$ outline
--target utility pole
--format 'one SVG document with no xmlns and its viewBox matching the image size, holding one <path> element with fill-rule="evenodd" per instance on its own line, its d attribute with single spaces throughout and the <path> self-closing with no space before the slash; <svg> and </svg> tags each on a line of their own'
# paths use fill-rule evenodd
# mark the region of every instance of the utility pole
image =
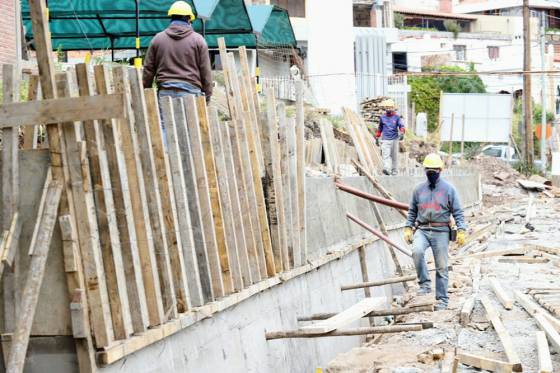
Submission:
<svg viewBox="0 0 560 373">
<path fill-rule="evenodd" d="M 541 99 L 542 103 L 541 126 L 540 152 L 541 156 L 541 168 L 544 173 L 547 167 L 546 162 L 546 146 L 547 124 L 547 103 L 546 80 L 545 73 L 541 73 Z M 545 13 L 543 10 L 541 13 L 540 38 L 541 70 L 545 72 Z"/>
<path fill-rule="evenodd" d="M 531 168 L 533 164 L 533 143 L 532 120 L 532 106 L 531 83 L 531 74 L 529 73 L 531 69 L 531 37 L 529 0 L 523 0 L 523 22 L 524 44 L 524 86 L 523 90 L 524 102 L 524 114 L 525 136 L 524 143 L 525 159 L 527 163 L 527 167 Z"/>
</svg>

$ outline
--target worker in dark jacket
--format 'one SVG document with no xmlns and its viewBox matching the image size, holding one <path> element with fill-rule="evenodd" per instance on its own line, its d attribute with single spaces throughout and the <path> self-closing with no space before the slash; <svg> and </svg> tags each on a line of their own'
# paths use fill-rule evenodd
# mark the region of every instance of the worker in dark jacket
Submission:
<svg viewBox="0 0 560 373">
<path fill-rule="evenodd" d="M 395 102 L 391 99 L 383 101 L 381 105 L 386 108 L 386 113 L 379 118 L 379 126 L 375 136 L 377 145 L 379 146 L 379 139 L 381 136 L 381 147 L 383 162 L 383 173 L 387 175 L 391 174 L 396 176 L 398 168 L 397 157 L 398 153 L 399 141 L 403 140 L 405 131 L 405 127 L 402 118 L 395 112 Z"/>
<path fill-rule="evenodd" d="M 208 103 L 212 94 L 212 83 L 211 66 L 207 44 L 203 37 L 193 30 L 192 23 L 195 17 L 190 5 L 184 1 L 176 1 L 169 9 L 168 14 L 171 18 L 171 23 L 165 30 L 157 34 L 153 39 L 148 50 L 145 60 L 143 76 L 143 84 L 145 88 L 151 88 L 155 77 L 158 88 L 158 96 L 180 97 L 189 94 L 200 95 L 204 94 Z"/>
<path fill-rule="evenodd" d="M 432 249 L 436 270 L 436 310 L 447 309 L 448 301 L 448 249 L 450 238 L 450 219 L 452 215 L 455 220 L 458 231 L 456 240 L 459 246 L 464 245 L 466 238 L 466 226 L 463 212 L 456 189 L 451 184 L 439 177 L 444 165 L 438 154 L 430 154 L 425 159 L 423 164 L 426 172 L 427 181 L 417 186 L 414 190 L 405 227 L 405 239 L 408 243 L 413 245 L 413 257 L 420 288 L 417 294 L 424 295 L 431 292 L 431 282 L 425 257 L 425 253 L 428 247 Z"/>
</svg>

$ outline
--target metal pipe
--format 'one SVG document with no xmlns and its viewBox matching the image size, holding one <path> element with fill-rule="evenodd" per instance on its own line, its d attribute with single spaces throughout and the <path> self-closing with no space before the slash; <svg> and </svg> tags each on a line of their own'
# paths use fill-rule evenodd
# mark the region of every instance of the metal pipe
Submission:
<svg viewBox="0 0 560 373">
<path fill-rule="evenodd" d="M 348 218 L 356 223 L 376 236 L 395 248 L 400 251 L 407 256 L 412 257 L 412 254 L 406 249 L 402 247 L 393 241 L 388 237 L 384 235 L 379 231 L 375 229 L 363 221 L 351 214 L 347 212 L 346 216 Z"/>
<path fill-rule="evenodd" d="M 335 182 L 336 187 L 341 190 L 346 192 L 368 200 L 401 210 L 408 210 L 409 206 L 407 204 L 400 202 L 383 198 L 369 193 L 364 192 L 360 190 L 346 185 L 340 182 Z"/>
<path fill-rule="evenodd" d="M 382 310 L 375 310 L 363 316 L 364 318 L 367 317 L 394 316 L 422 312 L 433 312 L 433 304 L 428 305 L 416 307 L 397 308 Z M 297 317 L 297 322 L 320 320 L 325 320 L 337 315 L 337 313 L 318 313 L 308 316 L 301 316 Z"/>
<path fill-rule="evenodd" d="M 294 330 L 279 331 L 265 332 L 265 339 L 268 340 L 284 338 L 315 338 L 320 337 L 343 336 L 365 335 L 370 334 L 396 333 L 403 332 L 420 331 L 429 326 L 428 322 L 426 325 L 420 324 L 397 326 L 364 327 L 352 329 L 340 330 L 335 330 L 327 333 L 313 334 L 307 333 L 298 329 Z"/>
</svg>

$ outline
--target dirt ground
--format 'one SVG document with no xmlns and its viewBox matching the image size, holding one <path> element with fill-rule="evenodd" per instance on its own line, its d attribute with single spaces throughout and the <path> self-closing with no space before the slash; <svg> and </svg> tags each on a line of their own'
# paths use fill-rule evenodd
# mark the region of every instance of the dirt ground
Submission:
<svg viewBox="0 0 560 373">
<path fill-rule="evenodd" d="M 416 313 L 397 317 L 397 322 L 434 322 L 434 328 L 416 332 L 384 335 L 346 353 L 341 354 L 331 361 L 325 371 L 350 373 L 389 372 L 409 373 L 418 372 L 450 372 L 456 350 L 503 361 L 507 360 L 501 343 L 486 315 L 484 308 L 477 298 L 469 324 L 462 328 L 459 317 L 463 304 L 473 293 L 473 277 L 476 284 L 476 268 L 480 266 L 479 295 L 486 294 L 498 312 L 521 360 L 524 372 L 538 372 L 538 366 L 535 333 L 539 329 L 532 317 L 516 301 L 512 310 L 506 310 L 497 299 L 490 286 L 488 277 L 496 277 L 507 293 L 514 299 L 513 288 L 525 292 L 528 288 L 545 287 L 560 287 L 560 269 L 553 262 L 527 264 L 498 262 L 498 257 L 491 258 L 450 260 L 454 268 L 449 274 L 450 301 L 449 308 L 445 311 Z M 529 198 L 527 192 L 510 185 L 503 187 L 484 183 L 484 206 L 468 218 L 471 228 L 493 223 L 495 233 L 465 249 L 452 250 L 451 258 L 479 251 L 503 250 L 533 244 L 559 248 L 560 228 L 558 224 L 558 213 L 560 209 L 560 200 L 538 195 L 532 197 L 532 208 L 528 210 Z M 441 347 L 445 353 L 443 361 L 424 360 L 420 363 L 418 355 Z M 560 370 L 560 352 L 550 346 L 555 371 Z M 460 364 L 457 372 L 474 372 L 479 370 Z M 531 224 L 531 230 L 525 226 L 528 220 Z M 415 293 L 416 284 L 410 293 Z"/>
</svg>

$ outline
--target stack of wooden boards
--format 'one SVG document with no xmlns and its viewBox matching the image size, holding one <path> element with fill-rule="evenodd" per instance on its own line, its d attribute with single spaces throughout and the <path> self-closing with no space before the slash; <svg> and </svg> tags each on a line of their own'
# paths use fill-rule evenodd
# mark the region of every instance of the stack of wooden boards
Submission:
<svg viewBox="0 0 560 373">
<path fill-rule="evenodd" d="M 16 206 L 17 177 L 9 177 L 7 168 L 17 160 L 17 126 L 46 124 L 51 154 L 51 169 L 47 178 L 36 227 L 30 248 L 31 264 L 29 273 L 19 274 L 27 277 L 25 292 L 20 294 L 16 327 L 3 337 L 9 372 L 22 372 L 53 229 L 59 225 L 63 241 L 64 265 L 71 302 L 72 331 L 76 342 L 80 372 L 93 371 L 97 361 L 107 364 L 190 325 L 197 308 L 307 263 L 305 220 L 305 184 L 302 85 L 297 88 L 296 118 L 288 118 L 282 104 L 277 105 L 271 92 L 267 92 L 267 113 L 261 113 L 254 79 L 250 75 L 245 47 L 239 48 L 240 69 L 220 38 L 220 52 L 223 62 L 230 119 L 222 123 L 215 108 L 207 105 L 205 97 L 162 98 L 159 104 L 156 90 L 142 88 L 141 71 L 134 68 L 78 65 L 66 72 L 55 75 L 48 52 L 48 39 L 43 38 L 43 44 L 38 46 L 38 59 L 44 100 L 3 106 L 0 110 L 4 139 L 14 137 L 13 142 L 3 141 L 3 213 L 10 217 L 2 220 L 5 231 L 2 247 L 8 247 L 6 264 L 10 266 L 17 244 L 9 244 L 18 231 L 17 211 L 6 206 Z M 9 170 L 17 173 L 17 164 Z"/>
<path fill-rule="evenodd" d="M 379 124 L 379 120 L 380 116 L 385 114 L 386 110 L 389 108 L 382 105 L 382 103 L 390 98 L 388 97 L 379 96 L 374 98 L 366 99 L 360 104 L 362 116 L 366 122 L 374 128 L 372 129 L 377 129 Z"/>
</svg>

